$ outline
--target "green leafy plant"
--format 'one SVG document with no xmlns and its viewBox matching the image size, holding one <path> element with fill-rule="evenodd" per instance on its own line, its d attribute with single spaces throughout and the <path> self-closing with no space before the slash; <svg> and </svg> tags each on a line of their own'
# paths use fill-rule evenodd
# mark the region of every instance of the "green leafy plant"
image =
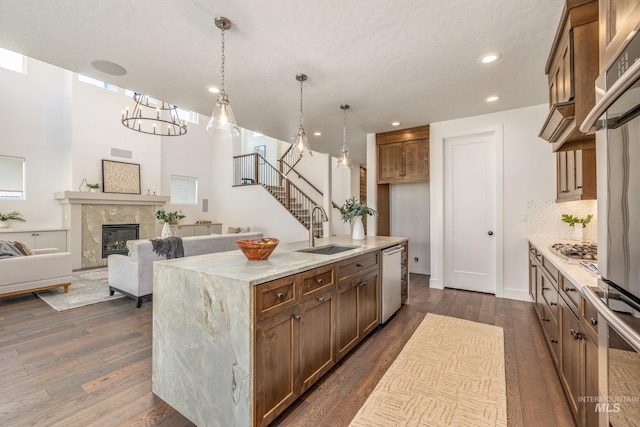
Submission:
<svg viewBox="0 0 640 427">
<path fill-rule="evenodd" d="M 162 222 L 169 223 L 174 223 L 186 217 L 181 211 L 175 211 L 171 212 L 171 211 L 168 212 L 162 209 L 157 211 L 156 211 L 155 215 L 157 219 L 161 220 Z"/>
<path fill-rule="evenodd" d="M 562 216 L 561 220 L 564 222 L 568 223 L 570 226 L 575 227 L 575 224 L 581 224 L 584 229 L 590 222 L 593 217 L 594 216 L 590 214 L 585 218 L 574 217 L 573 215 L 567 214 L 562 214 Z"/>
<path fill-rule="evenodd" d="M 16 211 L 11 211 L 13 212 L 5 213 L 7 214 L 0 213 L 0 221 L 8 221 L 10 220 L 24 222 L 26 221 L 22 218 L 20 213 Z"/>
<path fill-rule="evenodd" d="M 353 196 L 352 198 L 348 198 L 345 202 L 339 209 L 341 216 L 341 220 L 344 222 L 350 222 L 354 218 L 358 216 L 364 217 L 378 215 L 377 211 L 367 206 L 365 202 L 361 202 Z"/>
<path fill-rule="evenodd" d="M 87 183 L 86 185 L 88 188 L 99 189 L 100 187 L 99 183 L 93 184 L 91 184 Z"/>
</svg>

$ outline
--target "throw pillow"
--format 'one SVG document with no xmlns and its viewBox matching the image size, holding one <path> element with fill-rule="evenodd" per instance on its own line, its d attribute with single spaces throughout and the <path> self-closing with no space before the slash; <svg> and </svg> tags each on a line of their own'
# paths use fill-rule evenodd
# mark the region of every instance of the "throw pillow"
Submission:
<svg viewBox="0 0 640 427">
<path fill-rule="evenodd" d="M 239 233 L 240 227 L 228 227 L 227 232 L 227 234 L 232 234 Z"/>
<path fill-rule="evenodd" d="M 35 255 L 35 253 L 31 247 L 27 244 L 23 242 L 15 241 L 11 243 L 24 255 L 27 256 L 31 255 Z"/>
</svg>

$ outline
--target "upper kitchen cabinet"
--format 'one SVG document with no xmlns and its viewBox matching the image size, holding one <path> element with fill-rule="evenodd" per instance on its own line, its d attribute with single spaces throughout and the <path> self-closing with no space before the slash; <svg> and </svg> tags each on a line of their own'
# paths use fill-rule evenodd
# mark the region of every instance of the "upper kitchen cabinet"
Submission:
<svg viewBox="0 0 640 427">
<path fill-rule="evenodd" d="M 552 46 L 545 70 L 548 77 L 550 110 L 539 136 L 553 144 L 553 151 L 582 149 L 595 147 L 594 135 L 584 135 L 578 128 L 595 104 L 595 81 L 599 72 L 598 23 L 599 9 L 597 0 L 567 0 Z"/>
<path fill-rule="evenodd" d="M 600 71 L 606 71 L 610 66 L 612 61 L 616 54 L 625 43 L 631 33 L 635 30 L 640 20 L 640 0 L 600 0 Z"/>
<path fill-rule="evenodd" d="M 417 182 L 429 182 L 429 125 L 419 127 L 376 134 L 378 173 L 378 184 Z"/>
</svg>

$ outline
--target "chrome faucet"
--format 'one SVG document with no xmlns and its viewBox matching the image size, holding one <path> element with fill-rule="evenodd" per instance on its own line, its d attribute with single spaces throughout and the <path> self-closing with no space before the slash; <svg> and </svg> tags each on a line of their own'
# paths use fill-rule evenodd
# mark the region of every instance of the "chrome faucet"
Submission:
<svg viewBox="0 0 640 427">
<path fill-rule="evenodd" d="M 323 222 L 327 222 L 328 218 L 326 213 L 322 206 L 318 205 L 314 205 L 310 210 L 310 218 L 309 239 L 309 243 L 310 247 L 315 247 L 315 231 L 314 214 L 316 209 L 320 210 L 322 218 L 321 221 Z"/>
</svg>

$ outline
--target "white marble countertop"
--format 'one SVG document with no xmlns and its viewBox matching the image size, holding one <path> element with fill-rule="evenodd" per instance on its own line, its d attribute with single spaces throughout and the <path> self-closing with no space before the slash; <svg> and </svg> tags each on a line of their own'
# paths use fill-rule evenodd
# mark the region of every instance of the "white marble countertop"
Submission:
<svg viewBox="0 0 640 427">
<path fill-rule="evenodd" d="M 280 243 L 268 259 L 264 261 L 249 261 L 240 250 L 208 254 L 156 262 L 163 265 L 195 271 L 202 273 L 255 285 L 329 264 L 369 252 L 389 247 L 408 240 L 404 237 L 372 236 L 366 236 L 365 240 L 352 240 L 350 236 L 335 236 L 316 239 L 316 247 L 334 244 L 357 246 L 357 248 L 332 255 L 315 254 L 296 251 L 309 247 L 308 242 L 304 241 L 284 244 Z"/>
<path fill-rule="evenodd" d="M 528 240 L 540 253 L 557 267 L 561 274 L 580 290 L 585 286 L 593 287 L 597 287 L 598 276 L 579 265 L 579 260 L 571 259 L 562 256 L 551 250 L 551 246 L 556 243 L 563 243 L 574 244 L 579 242 L 563 239 L 557 239 L 545 237 L 533 236 L 529 236 Z"/>
</svg>

